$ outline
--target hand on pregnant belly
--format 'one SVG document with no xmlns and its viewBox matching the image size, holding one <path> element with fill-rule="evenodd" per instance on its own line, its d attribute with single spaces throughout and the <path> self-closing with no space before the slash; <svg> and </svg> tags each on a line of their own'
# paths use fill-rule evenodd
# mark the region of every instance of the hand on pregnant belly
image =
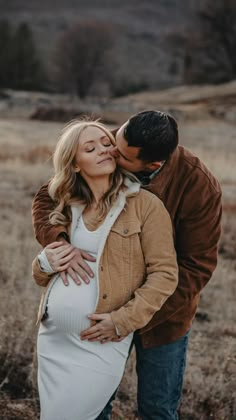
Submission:
<svg viewBox="0 0 236 420">
<path fill-rule="evenodd" d="M 109 313 L 104 313 L 106 314 L 96 314 L 88 315 L 88 317 L 91 321 L 95 321 L 97 323 L 96 324 L 89 328 L 81 332 L 81 339 L 83 340 L 94 341 L 100 341 L 101 343 L 105 343 L 109 341 L 120 341 L 120 339 L 118 335 L 117 334 L 115 326 Z"/>
<path fill-rule="evenodd" d="M 89 277 L 93 279 L 94 274 L 90 266 L 86 263 L 86 259 L 89 262 L 95 262 L 96 260 L 93 256 L 86 252 L 82 250 L 77 248 L 70 244 L 61 242 L 54 242 L 45 247 L 45 251 L 48 261 L 54 272 L 60 272 L 60 275 L 65 286 L 69 286 L 69 282 L 68 277 L 70 276 L 77 285 L 81 285 L 81 278 L 86 285 L 90 282 Z"/>
<path fill-rule="evenodd" d="M 69 244 L 64 244 L 64 246 L 62 242 L 53 242 L 45 247 L 45 253 L 49 263 L 54 272 L 60 272 L 65 270 L 69 267 L 71 259 L 73 259 L 74 255 L 73 250 L 73 246 Z"/>
<path fill-rule="evenodd" d="M 89 284 L 90 280 L 90 278 L 94 278 L 94 273 L 91 268 L 89 264 L 87 264 L 90 262 L 95 262 L 96 260 L 94 257 L 85 251 L 82 250 L 75 247 L 73 249 L 73 257 L 70 261 L 69 266 L 66 270 L 65 272 L 61 273 L 61 276 L 63 281 L 66 286 L 70 285 L 69 284 L 67 276 L 68 275 L 72 278 L 77 285 L 81 285 L 81 279 L 85 284 Z"/>
</svg>

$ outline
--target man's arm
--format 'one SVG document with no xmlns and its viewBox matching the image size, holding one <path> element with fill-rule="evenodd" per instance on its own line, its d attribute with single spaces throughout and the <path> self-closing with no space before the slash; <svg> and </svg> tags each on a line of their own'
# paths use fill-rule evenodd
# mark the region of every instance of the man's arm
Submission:
<svg viewBox="0 0 236 420">
<path fill-rule="evenodd" d="M 221 230 L 221 217 L 222 213 L 221 192 L 209 193 L 208 200 L 203 201 L 201 191 L 197 191 L 195 195 L 191 194 L 185 196 L 185 200 L 192 200 L 192 207 L 188 213 L 184 215 L 176 231 L 176 242 L 177 256 L 179 268 L 179 281 L 177 289 L 172 296 L 170 296 L 161 309 L 154 316 L 150 323 L 141 330 L 142 333 L 147 331 L 175 316 L 181 318 L 181 314 L 188 311 L 189 303 L 194 300 L 209 281 L 217 264 L 218 246 Z"/>
<path fill-rule="evenodd" d="M 58 236 L 62 233 L 68 236 L 66 230 L 65 226 L 58 225 L 54 225 L 50 224 L 49 219 L 50 213 L 54 210 L 55 206 L 54 202 L 49 195 L 48 190 L 48 183 L 45 183 L 40 189 L 35 196 L 33 201 L 32 208 L 32 217 L 35 236 L 39 243 L 44 247 L 50 243 L 54 242 L 62 238 Z"/>
<path fill-rule="evenodd" d="M 46 183 L 39 190 L 34 198 L 32 206 L 32 219 L 36 238 L 40 244 L 44 247 L 56 241 L 70 242 L 70 239 L 67 233 L 65 225 L 52 225 L 49 221 L 49 215 L 55 209 L 55 204 L 49 195 L 48 190 L 48 183 Z M 91 269 L 84 260 L 93 261 L 96 259 L 84 251 L 76 248 L 75 247 L 73 252 L 74 256 L 70 263 L 70 266 L 67 270 L 67 272 L 76 284 L 81 284 L 80 277 L 85 283 L 89 283 L 89 277 L 94 277 L 94 274 Z M 61 272 L 61 276 L 65 285 L 69 285 L 68 279 L 66 277 L 65 272 Z"/>
</svg>

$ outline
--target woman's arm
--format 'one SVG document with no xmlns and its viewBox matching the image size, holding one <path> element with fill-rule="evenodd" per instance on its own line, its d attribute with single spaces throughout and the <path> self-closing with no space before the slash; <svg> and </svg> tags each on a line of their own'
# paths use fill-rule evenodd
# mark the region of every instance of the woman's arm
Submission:
<svg viewBox="0 0 236 420">
<path fill-rule="evenodd" d="M 49 195 L 48 190 L 48 183 L 45 183 L 36 194 L 33 201 L 32 206 L 32 217 L 35 236 L 39 243 L 44 247 L 47 245 L 60 239 L 60 234 L 64 234 L 68 236 L 66 230 L 65 226 L 59 225 L 54 225 L 50 224 L 49 219 L 49 214 L 53 211 L 55 207 L 55 203 Z"/>
</svg>

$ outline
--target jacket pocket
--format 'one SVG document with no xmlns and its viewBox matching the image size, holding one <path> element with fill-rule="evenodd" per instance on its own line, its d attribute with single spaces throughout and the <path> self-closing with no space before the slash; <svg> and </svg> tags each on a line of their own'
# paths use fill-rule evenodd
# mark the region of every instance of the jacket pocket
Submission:
<svg viewBox="0 0 236 420">
<path fill-rule="evenodd" d="M 107 245 L 110 276 L 112 278 L 114 272 L 120 285 L 120 289 L 125 297 L 125 301 L 127 301 L 132 297 L 134 289 L 133 285 L 137 282 L 137 278 L 143 278 L 144 266 L 144 259 L 142 250 L 140 237 L 141 229 L 140 223 L 136 221 L 114 225 L 111 230 L 108 240 L 108 247 Z"/>
<path fill-rule="evenodd" d="M 139 248 L 141 249 L 139 234 L 140 234 L 141 230 L 140 224 L 136 221 L 132 222 L 128 222 L 121 225 L 121 224 L 114 225 L 111 230 L 109 237 L 109 245 L 112 249 L 113 255 L 115 254 L 122 258 L 122 261 L 130 263 L 130 259 L 133 255 Z"/>
<path fill-rule="evenodd" d="M 141 232 L 141 228 L 139 223 L 135 221 L 131 222 L 128 222 L 121 225 L 114 225 L 111 229 L 112 232 L 116 233 L 121 236 L 125 238 L 129 238 L 131 236 L 135 234 L 139 234 Z"/>
</svg>

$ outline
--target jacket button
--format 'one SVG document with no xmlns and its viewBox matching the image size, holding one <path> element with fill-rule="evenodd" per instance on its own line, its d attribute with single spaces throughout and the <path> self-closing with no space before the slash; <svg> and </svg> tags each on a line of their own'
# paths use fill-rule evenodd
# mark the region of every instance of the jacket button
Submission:
<svg viewBox="0 0 236 420">
<path fill-rule="evenodd" d="M 105 299 L 107 298 L 107 294 L 103 294 L 102 298 L 103 296 L 103 299 Z"/>
<path fill-rule="evenodd" d="M 103 271 L 103 266 L 102 267 L 101 265 L 100 270 Z"/>
<path fill-rule="evenodd" d="M 129 231 L 129 229 L 125 229 L 124 232 L 124 234 L 127 234 Z"/>
</svg>

